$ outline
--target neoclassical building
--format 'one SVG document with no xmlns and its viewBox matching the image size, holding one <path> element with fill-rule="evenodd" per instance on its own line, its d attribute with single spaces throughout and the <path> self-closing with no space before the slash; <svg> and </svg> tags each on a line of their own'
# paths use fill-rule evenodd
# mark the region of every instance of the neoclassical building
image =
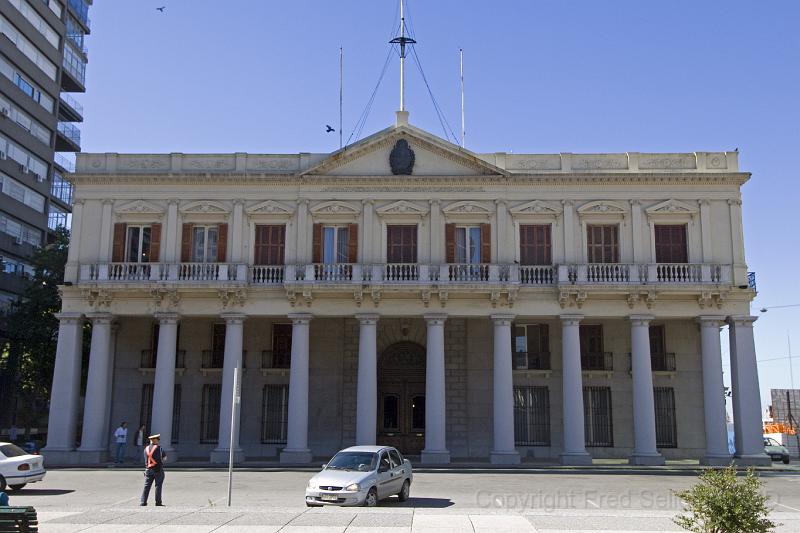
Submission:
<svg viewBox="0 0 800 533">
<path fill-rule="evenodd" d="M 570 154 L 473 153 L 408 124 L 408 113 L 398 112 L 395 125 L 331 154 L 79 154 L 74 176 L 75 204 L 45 453 L 52 464 L 96 463 L 107 457 L 112 430 L 122 420 L 160 434 L 172 458 L 227 460 L 232 441 L 237 459 L 301 463 L 329 456 L 346 445 L 385 443 L 427 464 L 464 460 L 509 464 L 540 459 L 587 465 L 594 458 L 629 458 L 633 464 L 661 464 L 665 458 L 697 458 L 708 464 L 728 464 L 720 328 L 729 332 L 737 458 L 743 463 L 769 463 L 761 438 L 761 409 L 750 303 L 755 294 L 744 255 L 740 189 L 750 175 L 739 171 L 736 152 Z M 82 387 L 82 333 L 85 321 L 92 322 L 88 378 Z M 231 417 L 236 368 L 241 368 L 239 416 Z"/>
</svg>

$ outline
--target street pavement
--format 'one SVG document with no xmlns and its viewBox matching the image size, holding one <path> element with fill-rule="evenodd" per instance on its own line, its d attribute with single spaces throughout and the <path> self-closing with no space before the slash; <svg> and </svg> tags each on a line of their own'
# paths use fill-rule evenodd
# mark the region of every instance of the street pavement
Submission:
<svg viewBox="0 0 800 533">
<path fill-rule="evenodd" d="M 484 533 L 592 531 L 682 531 L 671 521 L 682 509 L 674 491 L 688 488 L 697 480 L 693 471 L 665 470 L 655 474 L 621 470 L 613 473 L 594 470 L 540 470 L 416 472 L 409 502 L 400 503 L 395 497 L 382 502 L 377 508 L 305 508 L 303 496 L 311 471 L 268 469 L 235 471 L 231 507 L 227 507 L 227 474 L 226 470 L 186 469 L 167 471 L 163 508 L 137 506 L 143 478 L 141 470 L 105 468 L 51 470 L 44 481 L 11 493 L 11 505 L 33 505 L 40 514 L 40 532 L 69 533 L 80 531 L 121 533 L 150 531 L 169 532 L 315 533 L 476 532 Z M 772 519 L 782 524 L 778 532 L 800 532 L 800 472 L 760 472 L 774 509 Z"/>
</svg>

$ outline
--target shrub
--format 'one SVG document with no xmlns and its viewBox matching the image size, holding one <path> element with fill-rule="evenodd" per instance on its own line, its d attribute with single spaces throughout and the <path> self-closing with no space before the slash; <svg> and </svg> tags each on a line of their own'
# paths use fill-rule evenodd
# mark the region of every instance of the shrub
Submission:
<svg viewBox="0 0 800 533">
<path fill-rule="evenodd" d="M 748 469 L 746 476 L 737 479 L 735 466 L 731 465 L 723 469 L 710 469 L 701 474 L 698 484 L 688 490 L 677 492 L 677 496 L 685 503 L 685 513 L 673 519 L 676 524 L 687 530 L 697 533 L 765 533 L 773 530 L 777 525 L 768 518 L 770 510 L 767 506 L 768 496 L 761 493 L 762 483 L 754 474 L 752 468 Z"/>
</svg>

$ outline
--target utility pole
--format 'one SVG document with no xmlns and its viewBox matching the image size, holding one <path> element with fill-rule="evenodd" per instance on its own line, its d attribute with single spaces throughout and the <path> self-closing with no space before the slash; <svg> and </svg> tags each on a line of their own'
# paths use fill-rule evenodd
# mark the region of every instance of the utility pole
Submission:
<svg viewBox="0 0 800 533">
<path fill-rule="evenodd" d="M 460 81 L 461 103 L 461 147 L 465 149 L 465 110 L 464 87 L 464 80 L 463 57 L 463 48 L 459 49 L 460 57 Z"/>
<path fill-rule="evenodd" d="M 400 17 L 401 23 L 400 36 L 395 38 L 390 41 L 390 44 L 399 44 L 400 50 L 400 111 L 405 111 L 405 99 L 404 95 L 405 91 L 405 79 L 404 66 L 406 55 L 406 44 L 414 44 L 417 42 L 412 38 L 405 36 L 405 24 L 403 0 L 400 0 Z"/>
<path fill-rule="evenodd" d="M 339 86 L 339 131 L 340 151 L 343 146 L 342 127 L 343 129 L 343 47 L 340 47 L 339 62 L 340 83 Z"/>
</svg>

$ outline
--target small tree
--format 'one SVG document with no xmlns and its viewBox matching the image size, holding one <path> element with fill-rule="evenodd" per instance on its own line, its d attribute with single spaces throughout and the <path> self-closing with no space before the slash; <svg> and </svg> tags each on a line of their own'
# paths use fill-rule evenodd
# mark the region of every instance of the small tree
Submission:
<svg viewBox="0 0 800 533">
<path fill-rule="evenodd" d="M 676 524 L 687 530 L 697 533 L 765 533 L 773 530 L 777 525 L 768 518 L 770 510 L 767 506 L 768 496 L 761 493 L 762 482 L 754 475 L 752 468 L 748 469 L 746 476 L 738 481 L 735 468 L 733 464 L 723 469 L 710 469 L 701 474 L 699 483 L 688 490 L 677 492 L 677 496 L 686 503 L 686 513 L 673 519 Z"/>
</svg>

